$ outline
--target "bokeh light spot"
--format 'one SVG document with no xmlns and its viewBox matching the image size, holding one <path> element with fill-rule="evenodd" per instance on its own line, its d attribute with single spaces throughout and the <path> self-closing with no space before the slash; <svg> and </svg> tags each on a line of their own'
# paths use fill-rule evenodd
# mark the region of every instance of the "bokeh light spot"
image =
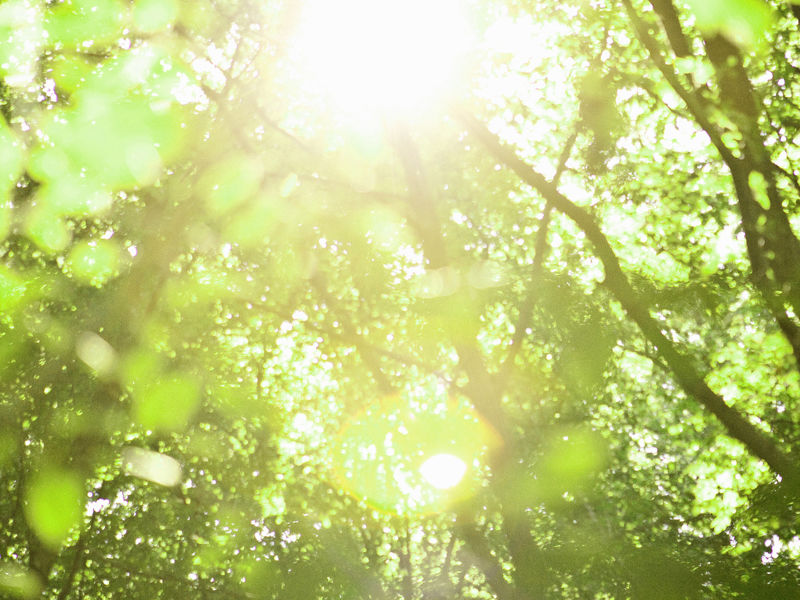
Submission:
<svg viewBox="0 0 800 600">
<path fill-rule="evenodd" d="M 451 454 L 444 453 L 437 454 L 427 459 L 420 467 L 420 472 L 425 480 L 434 487 L 442 490 L 451 488 L 457 485 L 462 479 L 466 472 L 467 466 L 463 460 Z"/>
</svg>

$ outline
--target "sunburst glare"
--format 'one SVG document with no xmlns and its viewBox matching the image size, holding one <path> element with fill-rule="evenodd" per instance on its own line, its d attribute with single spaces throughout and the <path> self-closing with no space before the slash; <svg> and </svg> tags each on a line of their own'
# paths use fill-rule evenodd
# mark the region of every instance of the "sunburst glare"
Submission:
<svg viewBox="0 0 800 600">
<path fill-rule="evenodd" d="M 464 0 L 345 0 L 338 2 L 327 0 L 311 0 L 306 6 L 294 40 L 293 49 L 308 85 L 343 111 L 378 111 L 392 114 L 413 112 L 444 96 L 455 86 L 464 58 L 472 43 L 472 33 Z"/>
<path fill-rule="evenodd" d="M 420 468 L 420 472 L 425 480 L 431 485 L 438 489 L 449 489 L 456 486 L 462 479 L 466 472 L 467 466 L 463 460 L 451 454 L 442 453 L 432 456 L 423 463 Z"/>
</svg>

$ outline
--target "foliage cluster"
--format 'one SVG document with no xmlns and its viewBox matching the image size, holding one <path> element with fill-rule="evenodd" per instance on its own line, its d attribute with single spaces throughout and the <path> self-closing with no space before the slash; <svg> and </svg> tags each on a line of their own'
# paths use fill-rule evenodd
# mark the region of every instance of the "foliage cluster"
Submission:
<svg viewBox="0 0 800 600">
<path fill-rule="evenodd" d="M 0 13 L 0 597 L 57 599 L 148 598 L 578 599 L 792 598 L 800 587 L 797 499 L 800 488 L 800 210 L 800 7 L 780 0 L 484 0 L 468 3 L 480 36 L 458 89 L 419 111 L 360 114 L 359 127 L 315 90 L 293 56 L 292 38 L 303 20 L 302 2 L 238 0 L 4 0 Z M 440 491 L 422 476 L 428 458 L 458 456 L 467 468 L 461 484 Z"/>
</svg>

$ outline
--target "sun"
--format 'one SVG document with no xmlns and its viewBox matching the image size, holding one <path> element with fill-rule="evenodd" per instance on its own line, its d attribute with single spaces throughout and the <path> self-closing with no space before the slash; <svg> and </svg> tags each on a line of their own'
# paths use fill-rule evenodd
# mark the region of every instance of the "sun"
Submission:
<svg viewBox="0 0 800 600">
<path fill-rule="evenodd" d="M 465 0 L 310 0 L 305 6 L 292 46 L 292 54 L 300 67 L 304 83 L 341 110 L 357 112 L 364 111 L 377 111 L 393 115 L 414 112 L 447 95 L 456 85 L 472 43 L 472 31 Z"/>
</svg>

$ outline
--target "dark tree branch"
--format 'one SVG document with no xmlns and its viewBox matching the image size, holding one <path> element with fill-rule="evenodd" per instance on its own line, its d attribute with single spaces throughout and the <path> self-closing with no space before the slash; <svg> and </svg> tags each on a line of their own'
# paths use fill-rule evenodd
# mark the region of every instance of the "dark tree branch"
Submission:
<svg viewBox="0 0 800 600">
<path fill-rule="evenodd" d="M 736 46 L 721 33 L 703 37 L 707 56 L 714 67 L 718 77 L 723 105 L 727 104 L 735 111 L 746 118 L 745 125 L 754 128 L 761 110 L 761 105 L 744 68 L 741 54 Z"/>
<path fill-rule="evenodd" d="M 543 265 L 548 251 L 547 239 L 553 206 L 547 201 L 534 244 L 534 256 L 529 275 L 526 296 L 519 308 L 518 320 L 515 327 L 510 346 L 509 352 L 500 368 L 500 377 L 501 385 L 505 385 L 526 334 L 526 329 L 530 326 L 532 318 L 532 312 L 535 307 Z M 556 170 L 551 182 L 555 187 L 566 168 L 566 165 L 577 138 L 577 129 L 575 129 L 566 142 L 560 154 Z"/>
<path fill-rule="evenodd" d="M 758 129 L 758 118 L 761 106 L 744 69 L 739 51 L 732 43 L 719 34 L 705 39 L 707 53 L 716 70 L 722 95 L 733 111 L 731 121 L 735 123 L 744 137 L 743 156 L 739 157 L 723 143 L 721 132 L 708 118 L 710 103 L 700 95 L 687 91 L 663 58 L 657 43 L 629 0 L 622 0 L 638 38 L 665 79 L 684 102 L 697 123 L 708 135 L 731 174 L 741 216 L 752 273 L 752 281 L 764 299 L 770 312 L 791 345 L 796 358 L 800 361 L 800 325 L 788 315 L 784 303 L 790 303 L 796 315 L 800 315 L 800 243 L 795 235 L 782 205 L 782 200 L 775 179 L 775 170 Z M 761 173 L 766 185 L 766 199 L 758 200 L 751 184 L 752 173 Z"/>
<path fill-rule="evenodd" d="M 448 581 L 450 572 L 453 553 L 455 547 L 456 539 L 457 539 L 455 535 L 451 535 L 448 542 L 440 574 L 441 581 Z"/>
<path fill-rule="evenodd" d="M 73 549 L 73 559 L 67 572 L 66 577 L 57 597 L 57 600 L 66 600 L 72 591 L 77 573 L 84 567 L 85 551 L 88 536 L 92 533 L 97 517 L 98 511 L 94 510 L 88 523 L 80 535 Z"/>
<path fill-rule="evenodd" d="M 751 265 L 751 279 L 765 300 L 766 304 L 791 346 L 800 366 L 800 327 L 787 313 L 784 302 L 790 303 L 796 315 L 800 314 L 800 243 L 794 235 L 787 217 L 781 206 L 774 180 L 767 183 L 769 205 L 766 209 L 755 198 L 754 191 L 750 184 L 750 175 L 753 171 L 747 165 L 740 167 L 736 166 L 731 172 L 739 206 L 748 254 Z"/>
<path fill-rule="evenodd" d="M 499 600 L 526 600 L 527 596 L 523 591 L 519 592 L 505 579 L 502 568 L 498 560 L 492 553 L 485 538 L 472 523 L 458 523 L 457 528 L 458 535 L 467 545 L 472 562 L 481 570 L 489 586 Z"/>
<path fill-rule="evenodd" d="M 407 129 L 401 124 L 396 123 L 388 126 L 388 134 L 398 154 L 405 172 L 409 194 L 410 222 L 420 238 L 423 250 L 433 268 L 442 267 L 448 264 L 448 255 L 434 197 L 426 179 L 419 154 Z M 459 364 L 468 375 L 469 380 L 463 391 L 481 415 L 495 430 L 505 442 L 511 444 L 510 430 L 500 402 L 500 394 L 495 380 L 488 371 L 474 339 L 469 339 L 454 343 L 459 359 Z M 496 467 L 503 462 L 497 455 Z"/>
<path fill-rule="evenodd" d="M 423 250 L 433 269 L 447 266 L 448 262 L 447 253 L 442 236 L 442 228 L 433 195 L 430 190 L 419 153 L 406 126 L 399 122 L 392 122 L 387 124 L 387 135 L 397 154 L 404 170 L 409 194 L 408 198 L 410 211 L 409 220 L 420 235 Z"/>
<path fill-rule="evenodd" d="M 468 382 L 462 389 L 480 415 L 495 431 L 504 442 L 499 449 L 495 450 L 489 460 L 493 473 L 506 472 L 515 444 L 511 428 L 501 402 L 502 394 L 496 377 L 489 373 L 475 339 L 465 336 L 454 344 L 459 360 L 459 365 L 468 376 Z M 398 126 L 389 132 L 404 167 L 410 195 L 410 208 L 414 211 L 410 219 L 421 239 L 423 249 L 433 266 L 447 266 L 447 255 L 442 228 L 437 215 L 434 198 L 422 169 L 419 155 L 407 130 Z M 531 582 L 541 583 L 545 581 L 548 569 L 543 562 L 530 560 L 538 554 L 538 547 L 527 528 L 521 525 L 520 515 L 504 514 L 503 522 L 512 526 L 512 534 L 508 538 L 510 555 L 515 568 L 515 587 L 504 582 L 502 571 L 498 574 L 490 567 L 484 572 L 492 588 L 501 599 L 513 592 L 513 598 L 536 598 Z M 562 153 L 562 162 L 566 162 L 568 149 Z"/>
<path fill-rule="evenodd" d="M 671 0 L 651 0 L 650 2 L 653 8 L 660 18 L 663 27 L 674 53 L 679 57 L 686 57 L 691 56 L 691 47 L 682 27 L 676 10 Z"/>
<path fill-rule="evenodd" d="M 405 600 L 414 600 L 413 570 L 411 556 L 411 540 L 410 521 L 407 515 L 404 519 L 402 527 L 403 533 L 398 553 L 399 557 L 400 569 L 402 573 L 402 595 Z"/>
<path fill-rule="evenodd" d="M 508 541 L 508 546 L 515 569 L 514 578 L 517 590 L 526 590 L 525 598 L 529 600 L 542 600 L 547 597 L 547 590 L 551 581 L 551 575 L 547 566 L 546 556 L 538 545 L 533 541 L 524 511 L 515 510 L 513 515 L 507 510 L 503 510 L 503 529 Z"/>
<path fill-rule="evenodd" d="M 773 471 L 788 480 L 800 481 L 800 473 L 794 461 L 780 449 L 775 441 L 757 428 L 738 412 L 726 404 L 724 399 L 710 389 L 692 363 L 691 359 L 680 351 L 663 333 L 661 327 L 650 314 L 648 306 L 635 292 L 623 271 L 616 255 L 608 240 L 590 213 L 567 198 L 540 174 L 523 161 L 472 115 L 463 110 L 458 110 L 458 116 L 473 135 L 481 141 L 495 158 L 509 167 L 525 182 L 537 191 L 559 211 L 571 219 L 585 234 L 594 247 L 596 254 L 603 264 L 605 272 L 604 283 L 645 336 L 655 347 L 662 360 L 668 365 L 674 377 L 688 395 L 704 407 L 720 421 L 729 435 L 743 443 L 753 455 L 765 461 Z"/>
<path fill-rule="evenodd" d="M 621 0 L 633 27 L 636 36 L 648 52 L 650 58 L 664 78 L 683 101 L 698 124 L 709 136 L 713 145 L 727 164 L 736 160 L 735 156 L 722 140 L 721 131 L 710 120 L 708 115 L 710 106 L 708 101 L 697 93 L 686 89 L 675 72 L 665 61 L 657 42 L 650 33 L 647 25 L 636 12 L 629 0 Z"/>
</svg>

